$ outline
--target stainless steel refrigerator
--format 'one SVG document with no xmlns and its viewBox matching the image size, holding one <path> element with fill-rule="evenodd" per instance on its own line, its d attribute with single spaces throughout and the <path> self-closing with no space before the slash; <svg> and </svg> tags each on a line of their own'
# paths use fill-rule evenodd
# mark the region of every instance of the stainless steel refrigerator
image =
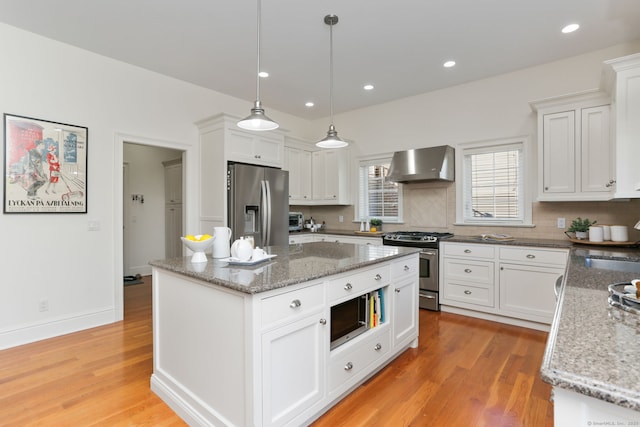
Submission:
<svg viewBox="0 0 640 427">
<path fill-rule="evenodd" d="M 229 162 L 227 174 L 228 214 L 229 226 L 232 230 L 232 238 L 236 239 L 242 236 L 253 236 L 256 246 L 288 245 L 288 202 L 289 184 L 288 171 L 273 168 Z"/>
</svg>

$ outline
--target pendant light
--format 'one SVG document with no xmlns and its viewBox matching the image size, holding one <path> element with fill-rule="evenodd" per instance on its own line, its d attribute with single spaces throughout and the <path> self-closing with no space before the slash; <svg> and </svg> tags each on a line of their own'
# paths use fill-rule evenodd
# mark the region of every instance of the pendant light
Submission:
<svg viewBox="0 0 640 427">
<path fill-rule="evenodd" d="M 333 26 L 338 23 L 338 16 L 334 15 L 328 15 L 324 17 L 324 23 L 330 26 L 330 124 L 329 129 L 325 138 L 317 142 L 316 145 L 321 148 L 340 148 L 348 146 L 347 142 L 338 137 L 337 132 L 333 123 Z"/>
<path fill-rule="evenodd" d="M 250 115 L 237 123 L 238 126 L 243 129 L 257 131 L 272 130 L 279 127 L 278 123 L 277 123 L 266 116 L 260 100 L 260 47 L 261 23 L 261 0 L 257 0 L 257 61 L 256 84 L 256 99 Z"/>
</svg>

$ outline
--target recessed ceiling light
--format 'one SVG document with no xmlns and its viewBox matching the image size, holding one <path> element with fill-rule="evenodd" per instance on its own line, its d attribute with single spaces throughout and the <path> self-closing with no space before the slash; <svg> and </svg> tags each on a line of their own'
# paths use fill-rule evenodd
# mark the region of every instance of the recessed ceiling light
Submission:
<svg viewBox="0 0 640 427">
<path fill-rule="evenodd" d="M 363 86 L 364 90 L 368 90 L 367 91 L 375 89 L 374 88 L 374 86 L 370 84 L 367 84 Z"/>
<path fill-rule="evenodd" d="M 573 23 L 575 24 L 570 24 L 566 26 L 562 29 L 562 33 L 566 33 L 564 34 L 570 33 L 575 31 L 580 28 L 579 24 L 577 24 Z"/>
<path fill-rule="evenodd" d="M 444 62 L 443 66 L 446 68 L 450 68 L 456 65 L 456 62 L 452 60 L 447 60 L 449 61 Z"/>
<path fill-rule="evenodd" d="M 262 71 L 258 73 L 259 77 L 264 78 L 265 78 L 269 77 L 269 73 L 265 71 Z"/>
<path fill-rule="evenodd" d="M 305 105 L 307 107 L 313 107 L 315 105 L 314 102 L 308 101 L 310 102 L 306 102 Z"/>
</svg>

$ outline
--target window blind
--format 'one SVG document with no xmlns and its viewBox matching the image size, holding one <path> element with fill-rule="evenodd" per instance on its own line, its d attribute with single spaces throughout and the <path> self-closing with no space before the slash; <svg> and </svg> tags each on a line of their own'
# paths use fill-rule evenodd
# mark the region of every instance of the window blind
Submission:
<svg viewBox="0 0 640 427">
<path fill-rule="evenodd" d="M 384 221 L 398 221 L 400 217 L 400 208 L 401 204 L 399 186 L 397 183 L 391 182 L 386 179 L 390 164 L 390 160 L 383 161 L 379 159 L 378 160 L 364 161 L 360 163 L 359 172 L 359 215 L 360 219 L 371 218 L 378 218 Z"/>
</svg>

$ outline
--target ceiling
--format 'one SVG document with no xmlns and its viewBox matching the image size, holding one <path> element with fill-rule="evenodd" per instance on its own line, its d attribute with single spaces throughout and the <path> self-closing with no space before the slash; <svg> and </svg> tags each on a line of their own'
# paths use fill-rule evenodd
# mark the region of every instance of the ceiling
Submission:
<svg viewBox="0 0 640 427">
<path fill-rule="evenodd" d="M 334 113 L 339 113 L 435 90 L 548 62 L 629 41 L 640 41 L 640 0 L 445 0 L 262 0 L 261 68 L 271 75 L 261 80 L 260 97 L 267 114 L 274 109 L 309 119 L 329 116 L 329 28 L 324 22 L 324 15 L 337 14 L 340 22 L 334 26 Z M 0 21 L 57 40 L 156 72 L 247 100 L 247 114 L 256 96 L 256 0 L 0 0 Z M 582 27 L 572 34 L 561 34 L 561 28 L 574 21 Z M 447 70 L 441 65 L 451 58 L 458 63 Z M 368 82 L 376 87 L 371 92 L 362 89 Z M 304 107 L 306 101 L 316 102 L 313 108 Z"/>
</svg>

